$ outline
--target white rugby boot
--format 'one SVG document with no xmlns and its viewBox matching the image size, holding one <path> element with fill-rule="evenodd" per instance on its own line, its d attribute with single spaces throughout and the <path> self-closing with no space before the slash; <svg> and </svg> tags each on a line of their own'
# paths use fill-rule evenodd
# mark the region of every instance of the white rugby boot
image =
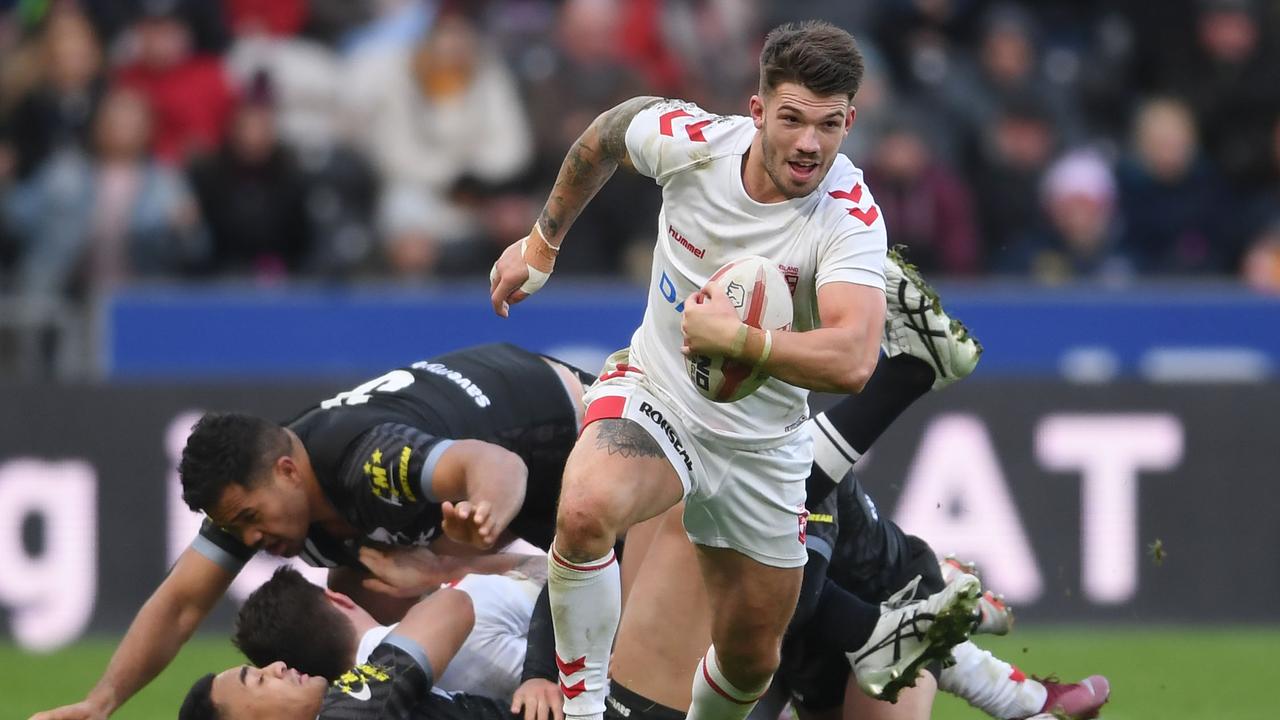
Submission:
<svg viewBox="0 0 1280 720">
<path fill-rule="evenodd" d="M 905 353 L 926 361 L 935 371 L 934 391 L 943 388 L 969 375 L 979 361 L 983 347 L 961 321 L 952 318 L 944 311 L 937 294 L 922 277 L 917 269 L 903 258 L 901 245 L 888 250 L 884 267 L 886 280 L 887 313 L 882 347 L 888 358 Z"/>
<path fill-rule="evenodd" d="M 978 599 L 978 609 L 981 617 L 973 631 L 976 634 L 1006 635 L 1012 630 L 1015 620 L 1012 608 L 1007 605 L 1002 596 L 985 589 Z M 976 566 L 971 562 L 960 561 L 954 555 L 948 554 L 940 563 L 941 574 L 945 583 L 950 584 L 957 580 L 962 575 L 977 575 Z"/>
<path fill-rule="evenodd" d="M 846 654 L 861 689 L 872 697 L 894 702 L 902 688 L 913 686 L 922 667 L 935 660 L 951 661 L 951 648 L 967 639 L 977 617 L 977 605 L 982 586 L 975 576 L 966 574 L 938 592 L 921 600 L 913 600 L 919 576 L 881 606 L 881 617 L 867 642 L 855 652 Z"/>
</svg>

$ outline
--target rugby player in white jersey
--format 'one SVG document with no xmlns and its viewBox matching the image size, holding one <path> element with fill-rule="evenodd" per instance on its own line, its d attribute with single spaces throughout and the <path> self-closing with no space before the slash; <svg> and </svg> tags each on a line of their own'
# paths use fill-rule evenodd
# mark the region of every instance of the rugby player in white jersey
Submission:
<svg viewBox="0 0 1280 720">
<path fill-rule="evenodd" d="M 805 558 L 805 486 L 813 454 L 810 436 L 799 430 L 807 416 L 808 390 L 856 394 L 876 366 L 885 314 L 884 282 L 885 226 L 858 169 L 837 150 L 856 116 L 850 102 L 861 80 L 862 61 L 853 38 L 830 24 L 813 22 L 776 28 L 762 50 L 759 94 L 750 98 L 750 117 L 714 115 L 686 102 L 637 97 L 601 114 L 572 147 L 532 233 L 506 249 L 491 273 L 492 306 L 501 317 L 546 281 L 571 223 L 620 164 L 657 180 L 663 201 L 646 314 L 628 349 L 612 356 L 600 381 L 588 392 L 586 426 L 566 465 L 548 574 L 566 716 L 595 719 L 603 715 L 607 664 L 622 605 L 613 545 L 624 530 L 685 500 L 684 528 L 695 545 L 712 612 L 712 645 L 695 673 L 689 717 L 695 720 L 744 718 L 777 669 L 781 636 L 795 607 Z M 948 587 L 924 612 L 908 609 L 907 623 L 885 623 L 867 643 L 886 646 L 884 675 L 909 685 L 920 662 L 944 654 L 970 626 L 979 589 L 975 580 Z M 795 289 L 792 330 L 768 332 L 744 326 L 725 294 L 706 283 L 722 264 L 746 255 L 760 255 L 776 262 Z M 756 393 L 735 403 L 716 404 L 700 396 L 687 377 L 685 354 L 723 355 L 761 368 L 772 377 Z"/>
</svg>

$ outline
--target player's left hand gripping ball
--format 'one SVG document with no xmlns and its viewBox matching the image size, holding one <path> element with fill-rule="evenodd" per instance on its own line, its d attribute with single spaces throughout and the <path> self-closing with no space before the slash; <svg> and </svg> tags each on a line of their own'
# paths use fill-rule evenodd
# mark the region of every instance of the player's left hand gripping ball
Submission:
<svg viewBox="0 0 1280 720">
<path fill-rule="evenodd" d="M 493 266 L 490 273 L 491 287 L 491 301 L 496 314 L 508 318 L 510 305 L 520 302 L 543 286 L 553 270 L 559 248 L 548 243 L 536 224 L 529 235 L 508 247 Z"/>
</svg>

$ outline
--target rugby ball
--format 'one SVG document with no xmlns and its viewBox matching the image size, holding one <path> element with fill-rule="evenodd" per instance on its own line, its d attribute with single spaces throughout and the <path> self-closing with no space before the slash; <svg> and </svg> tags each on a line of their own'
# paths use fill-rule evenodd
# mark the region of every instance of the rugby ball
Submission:
<svg viewBox="0 0 1280 720">
<path fill-rule="evenodd" d="M 763 257 L 752 255 L 729 262 L 712 275 L 708 282 L 723 289 L 743 321 L 750 326 L 768 330 L 784 330 L 790 328 L 793 316 L 793 304 L 790 286 L 777 264 Z M 753 366 L 726 357 L 695 354 L 687 357 L 687 366 L 690 379 L 701 395 L 715 402 L 733 402 L 753 394 L 768 378 L 768 374 L 753 371 Z"/>
</svg>

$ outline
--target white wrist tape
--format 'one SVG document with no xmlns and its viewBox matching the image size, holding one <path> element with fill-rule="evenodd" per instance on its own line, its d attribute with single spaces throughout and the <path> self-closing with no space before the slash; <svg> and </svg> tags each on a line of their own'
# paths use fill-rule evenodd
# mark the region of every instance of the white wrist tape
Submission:
<svg viewBox="0 0 1280 720">
<path fill-rule="evenodd" d="M 532 294 L 542 288 L 549 278 L 551 273 L 542 271 L 526 263 L 528 278 L 521 286 L 519 290 L 527 294 Z M 527 238 L 521 240 L 520 248 L 522 259 L 525 255 L 527 247 Z"/>
</svg>

